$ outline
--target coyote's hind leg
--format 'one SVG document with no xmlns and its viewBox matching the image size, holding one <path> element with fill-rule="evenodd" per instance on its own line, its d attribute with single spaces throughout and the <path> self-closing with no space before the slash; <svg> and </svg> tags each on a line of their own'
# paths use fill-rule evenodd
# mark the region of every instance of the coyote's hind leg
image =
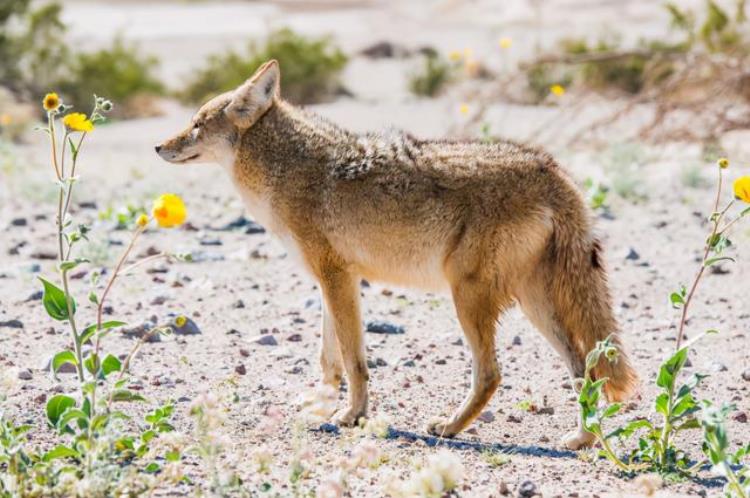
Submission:
<svg viewBox="0 0 750 498">
<path fill-rule="evenodd" d="M 496 356 L 495 345 L 495 336 L 496 322 L 500 311 L 511 303 L 497 288 L 497 282 L 493 279 L 489 281 L 480 280 L 474 275 L 467 275 L 456 279 L 452 284 L 452 294 L 458 317 L 472 354 L 472 374 L 471 391 L 458 409 L 449 419 L 430 422 L 427 429 L 432 434 L 445 437 L 452 437 L 466 427 L 479 415 L 494 393 L 501 380 L 501 375 Z"/>
</svg>

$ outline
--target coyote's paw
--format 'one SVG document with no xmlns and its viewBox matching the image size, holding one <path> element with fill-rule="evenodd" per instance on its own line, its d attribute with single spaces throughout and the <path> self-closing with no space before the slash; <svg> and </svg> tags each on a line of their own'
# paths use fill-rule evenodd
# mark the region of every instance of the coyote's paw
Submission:
<svg viewBox="0 0 750 498">
<path fill-rule="evenodd" d="M 366 413 L 361 410 L 356 410 L 352 408 L 347 408 L 339 411 L 332 417 L 331 422 L 336 425 L 342 427 L 351 427 L 357 425 L 360 419 L 366 417 Z"/>
<path fill-rule="evenodd" d="M 429 433 L 436 436 L 450 438 L 454 436 L 458 432 L 451 429 L 450 425 L 446 419 L 437 418 L 431 420 L 427 423 L 426 430 Z"/>
<path fill-rule="evenodd" d="M 565 447 L 571 450 L 577 450 L 589 447 L 592 445 L 595 440 L 595 436 L 588 432 L 580 430 L 572 431 L 566 434 L 562 437 L 561 442 Z"/>
</svg>

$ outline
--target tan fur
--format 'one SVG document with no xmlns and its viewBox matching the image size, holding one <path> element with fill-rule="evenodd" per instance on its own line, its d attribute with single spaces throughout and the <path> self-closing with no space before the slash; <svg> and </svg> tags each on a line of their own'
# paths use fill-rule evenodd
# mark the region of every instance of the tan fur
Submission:
<svg viewBox="0 0 750 498">
<path fill-rule="evenodd" d="M 611 333 L 620 346 L 598 240 L 593 236 L 590 215 L 576 187 L 551 156 L 539 149 L 505 140 L 492 144 L 468 141 L 422 140 L 398 131 L 364 135 L 355 134 L 289 104 L 279 97 L 279 67 L 273 60 L 263 65 L 242 87 L 209 101 L 196 113 L 191 127 L 156 148 L 164 159 L 179 163 L 217 161 L 227 169 L 251 213 L 282 240 L 320 284 L 324 303 L 321 358 L 324 382 L 337 386 L 345 371 L 349 385 L 349 405 L 335 420 L 350 425 L 366 414 L 368 377 L 359 304 L 358 282 L 363 278 L 398 284 L 450 291 L 473 358 L 471 393 L 452 417 L 430 424 L 431 433 L 454 436 L 479 415 L 502 379 L 495 352 L 495 330 L 498 317 L 516 301 L 563 358 L 573 377 L 582 377 L 586 353 Z M 632 391 L 637 378 L 624 351 L 616 365 L 601 363 L 594 373 L 608 377 L 607 394 L 610 399 L 622 399 Z M 566 440 L 572 448 L 591 441 L 581 430 Z"/>
</svg>

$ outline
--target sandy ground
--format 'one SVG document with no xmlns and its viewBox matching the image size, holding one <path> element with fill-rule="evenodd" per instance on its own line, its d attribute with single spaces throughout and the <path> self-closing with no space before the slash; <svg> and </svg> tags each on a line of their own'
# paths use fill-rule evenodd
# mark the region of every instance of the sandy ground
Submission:
<svg viewBox="0 0 750 498">
<path fill-rule="evenodd" d="M 75 204 L 76 219 L 93 221 L 96 233 L 90 255 L 99 265 L 116 257 L 128 235 L 97 219 L 97 211 L 130 203 L 146 205 L 158 192 L 174 191 L 186 198 L 192 229 L 147 232 L 138 248 L 195 253 L 195 263 L 157 263 L 124 279 L 112 298 L 113 316 L 135 326 L 154 317 L 159 324 L 168 321 L 170 313 L 187 315 L 197 323 L 203 334 L 176 337 L 145 345 L 133 371 L 146 396 L 155 401 L 176 400 L 178 429 L 191 432 L 188 404 L 201 390 L 210 389 L 228 402 L 234 461 L 243 477 L 255 482 L 250 454 L 262 443 L 274 454 L 274 490 L 286 485 L 287 467 L 296 440 L 305 441 L 315 459 L 306 486 L 312 487 L 348 455 L 359 435 L 350 431 L 334 434 L 292 429 L 299 413 L 298 398 L 318 382 L 317 350 L 320 307 L 316 284 L 288 259 L 283 248 L 271 235 L 216 230 L 244 213 L 228 179 L 216 166 L 175 167 L 161 162 L 153 152 L 153 144 L 186 125 L 192 111 L 165 100 L 163 116 L 110 124 L 96 129 L 81 160 L 82 180 L 75 199 L 96 205 L 96 210 Z M 467 469 L 459 496 L 518 495 L 522 482 L 531 481 L 542 496 L 599 496 L 637 493 L 636 483 L 617 475 L 609 465 L 563 449 L 557 440 L 574 425 L 576 407 L 562 362 L 517 309 L 506 314 L 498 329 L 498 355 L 505 379 L 483 417 L 452 443 L 428 438 L 423 429 L 427 420 L 456 408 L 469 387 L 469 359 L 449 297 L 372 284 L 362 287 L 364 321 L 381 320 L 405 327 L 405 335 L 366 334 L 371 368 L 371 414 L 386 416 L 397 435 L 376 443 L 389 461 L 350 480 L 351 496 L 380 496 L 389 472 L 405 478 L 439 443 L 459 455 Z M 314 9 L 303 2 L 164 3 L 64 1 L 71 39 L 101 42 L 117 31 L 163 59 L 162 74 L 173 86 L 207 54 L 285 25 L 309 33 L 333 33 L 351 54 L 372 42 L 386 39 L 412 46 L 429 44 L 441 50 L 471 48 L 492 67 L 499 35 L 514 37 L 513 57 L 523 57 L 536 42 L 546 47 L 564 35 L 618 28 L 628 40 L 663 32 L 666 17 L 653 2 L 563 1 L 545 2 L 540 21 L 529 2 L 379 2 L 323 3 Z M 619 422 L 651 413 L 652 381 L 661 360 L 673 349 L 677 313 L 668 305 L 667 294 L 692 277 L 707 227 L 701 214 L 710 209 L 713 192 L 710 186 L 686 187 L 683 177 L 694 170 L 710 184 L 713 173 L 697 145 L 620 144 L 615 135 L 604 148 L 564 147 L 557 138 L 581 122 L 558 120 L 558 108 L 498 105 L 488 116 L 494 132 L 524 138 L 541 124 L 549 123 L 542 141 L 581 182 L 588 177 L 611 183 L 630 181 L 645 198 L 635 202 L 610 194 L 611 216 L 599 216 L 598 228 L 605 241 L 615 307 L 634 360 L 643 379 L 642 392 L 618 418 Z M 30 134 L 26 144 L 14 146 L 4 155 L 0 199 L 0 321 L 21 320 L 22 328 L 0 326 L 0 367 L 30 368 L 32 375 L 6 406 L 20 420 L 43 420 L 44 397 L 60 389 L 40 368 L 49 354 L 69 344 L 66 329 L 49 321 L 32 295 L 40 288 L 35 276 L 54 274 L 54 263 L 40 257 L 53 251 L 53 189 L 43 137 Z M 705 278 L 687 330 L 690 337 L 712 327 L 722 333 L 698 344 L 687 372 L 711 373 L 711 381 L 698 394 L 715 402 L 732 401 L 745 415 L 750 411 L 749 384 L 740 374 L 749 367 L 747 348 L 750 318 L 750 231 L 745 227 L 734 235 L 737 263 Z M 463 119 L 456 109 L 467 98 L 459 88 L 436 100 L 416 100 L 405 91 L 405 75 L 414 61 L 374 61 L 355 56 L 345 73 L 344 83 L 355 95 L 314 109 L 351 129 L 364 130 L 394 125 L 424 136 L 443 136 Z M 721 486 L 705 471 L 701 480 L 671 484 L 664 496 L 717 496 Z M 729 176 L 747 174 L 748 136 L 737 132 L 721 141 L 735 161 Z M 270 436 L 259 431 L 258 424 L 271 405 L 284 415 L 283 428 Z M 750 428 L 741 416 L 730 423 L 733 442 L 750 440 Z M 124 354 L 133 340 L 114 333 L 108 341 L 110 349 Z M 509 461 L 499 466 L 488 464 L 486 451 L 507 452 Z M 257 344 L 260 334 L 272 333 L 277 345 Z M 540 414 L 522 409 L 528 403 L 551 408 Z M 80 297 L 86 294 L 87 285 L 84 278 L 73 283 Z M 685 443 L 699 459 L 696 433 Z M 182 485 L 168 494 L 191 496 L 194 491 Z M 81 316 L 93 317 L 93 309 L 81 305 Z M 65 388 L 72 386 L 72 375 L 62 375 Z M 565 12 L 582 12 L 573 24 Z M 45 441 L 44 431 L 33 436 Z"/>
</svg>

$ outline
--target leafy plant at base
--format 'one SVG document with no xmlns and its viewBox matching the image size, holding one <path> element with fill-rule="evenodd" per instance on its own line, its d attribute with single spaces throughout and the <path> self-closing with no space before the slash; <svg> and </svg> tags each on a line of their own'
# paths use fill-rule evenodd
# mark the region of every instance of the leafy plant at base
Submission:
<svg viewBox="0 0 750 498">
<path fill-rule="evenodd" d="M 678 378 L 688 359 L 688 353 L 694 343 L 705 335 L 717 332 L 712 329 L 683 345 L 682 341 L 689 308 L 697 288 L 707 268 L 721 261 L 734 261 L 721 253 L 730 244 L 727 234 L 729 229 L 750 212 L 750 208 L 743 209 L 730 221 L 724 220 L 735 201 L 731 200 L 725 207 L 720 208 L 724 169 L 730 164 L 727 159 L 718 159 L 717 194 L 710 220 L 711 231 L 705 243 L 704 254 L 698 271 L 690 287 L 682 286 L 670 295 L 670 301 L 675 309 L 681 309 L 675 352 L 661 364 L 655 383 L 660 391 L 653 402 L 654 410 L 660 417 L 660 424 L 646 419 L 636 419 L 610 432 L 606 432 L 603 427 L 605 420 L 620 412 L 621 405 L 617 403 L 599 407 L 606 378 L 592 379 L 590 372 L 599 361 L 617 361 L 617 352 L 608 339 L 600 342 L 587 356 L 585 375 L 580 381 L 579 405 L 584 428 L 595 436 L 602 448 L 601 454 L 623 472 L 634 472 L 646 470 L 691 475 L 701 467 L 703 462 L 691 464 L 685 452 L 674 446 L 674 437 L 684 430 L 704 428 L 704 448 L 713 464 L 729 481 L 734 493 L 739 487 L 732 485 L 732 479 L 738 479 L 727 462 L 734 461 L 745 455 L 742 451 L 737 458 L 727 454 L 725 432 L 722 424 L 726 413 L 710 412 L 701 414 L 701 406 L 694 396 L 694 391 L 707 376 L 695 372 L 687 382 L 680 384 Z M 626 461 L 618 457 L 611 444 L 612 440 L 628 441 L 636 432 L 640 433 L 636 449 L 631 451 Z M 742 177 L 735 182 L 735 191 L 740 192 L 739 184 L 750 183 L 750 178 Z M 749 194 L 743 201 L 750 202 Z"/>
<path fill-rule="evenodd" d="M 82 241 L 87 241 L 90 229 L 85 225 L 74 226 L 69 210 L 74 189 L 78 181 L 77 165 L 85 138 L 113 107 L 110 101 L 97 97 L 91 114 L 71 113 L 55 93 L 49 93 L 42 102 L 49 118 L 44 130 L 50 138 L 52 163 L 58 186 L 56 225 L 58 285 L 48 278 L 40 278 L 43 288 L 42 304 L 50 318 L 68 325 L 72 348 L 57 352 L 50 361 L 50 372 L 54 377 L 65 364 L 74 365 L 78 382 L 78 394 L 55 394 L 46 403 L 47 424 L 60 436 L 55 446 L 40 455 L 27 450 L 23 435 L 31 427 L 14 425 L 0 415 L 0 462 L 11 476 L 0 481 L 0 496 L 37 496 L 40 486 L 46 496 L 94 495 L 109 496 L 136 496 L 147 492 L 169 476 L 160 476 L 161 462 L 178 462 L 182 454 L 172 448 L 163 455 L 152 455 L 150 442 L 175 428 L 168 422 L 173 410 L 170 404 L 160 407 L 147 414 L 141 427 L 137 427 L 126 413 L 116 407 L 122 403 L 146 402 L 144 397 L 128 388 L 130 362 L 142 344 L 153 335 L 168 333 L 168 328 L 156 327 L 138 340 L 124 360 L 103 350 L 102 340 L 113 328 L 125 325 L 123 321 L 103 319 L 104 306 L 117 279 L 143 263 L 167 255 L 157 254 L 126 265 L 140 235 L 148 228 L 151 218 L 142 212 L 134 221 L 131 240 L 118 260 L 101 292 L 97 291 L 99 273 L 94 271 L 88 301 L 95 306 L 96 319 L 84 328 L 79 326 L 80 304 L 73 296 L 68 272 L 89 261 L 74 256 L 75 250 Z M 184 222 L 185 210 L 181 200 L 175 194 L 164 194 L 156 201 L 161 208 L 153 212 L 154 220 L 163 227 L 176 226 Z M 96 489 L 72 492 L 69 487 L 79 479 L 91 483 Z M 58 121 L 62 121 L 63 131 L 57 132 Z"/>
<path fill-rule="evenodd" d="M 727 482 L 724 488 L 724 496 L 728 498 L 734 497 L 745 498 L 750 497 L 750 466 L 743 464 L 750 454 L 750 443 L 733 452 L 729 452 L 729 441 L 726 426 L 727 415 L 736 407 L 727 404 L 717 407 L 704 400 L 701 417 L 701 426 L 704 432 L 703 450 L 712 466 L 714 472 L 726 478 Z"/>
</svg>

